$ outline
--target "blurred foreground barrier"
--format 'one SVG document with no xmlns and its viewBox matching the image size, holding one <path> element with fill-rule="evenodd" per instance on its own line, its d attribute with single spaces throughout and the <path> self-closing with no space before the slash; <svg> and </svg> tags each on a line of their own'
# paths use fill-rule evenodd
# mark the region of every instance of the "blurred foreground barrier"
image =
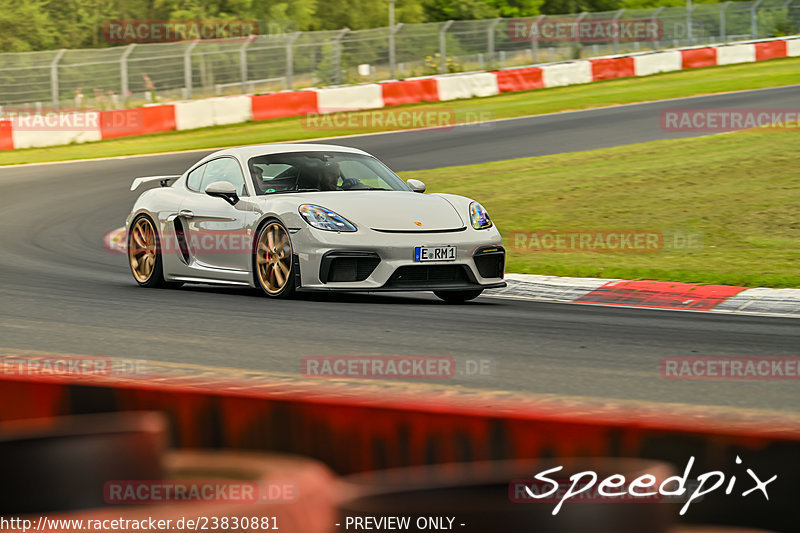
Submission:
<svg viewBox="0 0 800 533">
<path fill-rule="evenodd" d="M 0 424 L 0 515 L 69 510 L 103 505 L 103 487 L 108 479 L 160 479 L 162 475 L 161 461 L 166 442 L 167 422 L 159 413 L 137 413 L 132 412 L 11 421 Z"/>
<path fill-rule="evenodd" d="M 360 382 L 339 386 L 314 380 L 287 380 L 251 383 L 215 374 L 195 376 L 150 376 L 149 381 L 106 377 L 83 377 L 80 385 L 59 380 L 37 381 L 21 375 L 0 379 L 0 421 L 112 410 L 159 410 L 172 421 L 172 445 L 182 448 L 231 448 L 295 453 L 319 459 L 340 474 L 441 463 L 515 459 L 590 457 L 644 458 L 664 462 L 681 472 L 691 456 L 695 458 L 691 477 L 716 470 L 740 480 L 734 496 L 719 489 L 691 507 L 682 521 L 754 527 L 793 532 L 800 468 L 800 421 L 789 415 L 768 414 L 756 416 L 722 408 L 637 404 L 636 409 L 615 405 L 589 405 L 566 399 L 545 400 L 514 395 L 458 394 L 397 387 L 393 390 Z M 777 474 L 778 478 L 769 485 L 769 502 L 757 493 L 742 498 L 739 493 L 750 486 L 749 468 L 765 479 Z"/>
<path fill-rule="evenodd" d="M 284 533 L 329 533 L 336 519 L 337 480 L 328 469 L 315 461 L 290 455 L 246 452 L 181 451 L 167 453 L 164 457 L 164 478 L 146 483 L 131 483 L 125 480 L 109 479 L 103 493 L 109 505 L 61 513 L 47 513 L 48 522 L 74 525 L 58 528 L 59 533 L 78 533 L 87 529 L 74 527 L 77 521 L 85 526 L 89 520 L 102 522 L 118 520 L 119 527 L 107 529 L 119 531 L 148 528 L 130 528 L 131 523 L 158 524 L 152 531 L 174 532 L 197 531 L 258 531 L 278 530 Z M 28 515 L 35 524 L 38 516 Z M 71 490 L 67 484 L 64 489 Z"/>
<path fill-rule="evenodd" d="M 156 528 L 163 531 L 202 530 L 258 530 L 277 529 L 291 533 L 321 533 L 329 531 L 335 519 L 337 481 L 329 469 L 314 460 L 286 454 L 236 451 L 166 451 L 167 419 L 157 412 L 123 412 L 20 420 L 0 423 L 0 517 L 19 517 L 37 525 L 37 530 L 66 532 L 99 531 L 88 522 L 109 521 L 101 530 L 154 529 L 129 524 L 162 524 Z M 0 531 L 26 531 L 18 524 L 0 522 Z"/>
</svg>

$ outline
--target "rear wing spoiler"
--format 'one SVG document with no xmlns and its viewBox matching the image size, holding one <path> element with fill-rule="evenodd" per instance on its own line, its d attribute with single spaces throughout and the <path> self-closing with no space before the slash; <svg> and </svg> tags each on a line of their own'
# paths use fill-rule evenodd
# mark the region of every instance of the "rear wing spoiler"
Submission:
<svg viewBox="0 0 800 533">
<path fill-rule="evenodd" d="M 166 176 L 161 176 L 139 177 L 134 179 L 131 185 L 130 190 L 135 191 L 140 185 L 150 183 L 156 181 L 160 182 L 160 187 L 166 187 L 176 180 L 182 176 L 179 175 L 170 175 Z"/>
</svg>

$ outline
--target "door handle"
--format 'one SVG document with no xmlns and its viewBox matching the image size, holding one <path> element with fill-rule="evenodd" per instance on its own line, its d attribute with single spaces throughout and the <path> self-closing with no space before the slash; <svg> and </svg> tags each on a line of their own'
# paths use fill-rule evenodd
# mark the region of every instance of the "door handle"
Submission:
<svg viewBox="0 0 800 533">
<path fill-rule="evenodd" d="M 194 216 L 193 212 L 189 210 L 182 210 L 179 212 L 179 216 L 186 218 L 193 218 Z"/>
</svg>

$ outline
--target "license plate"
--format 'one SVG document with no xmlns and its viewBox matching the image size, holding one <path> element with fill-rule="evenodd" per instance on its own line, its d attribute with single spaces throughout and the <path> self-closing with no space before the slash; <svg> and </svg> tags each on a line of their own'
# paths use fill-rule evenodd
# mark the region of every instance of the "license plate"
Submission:
<svg viewBox="0 0 800 533">
<path fill-rule="evenodd" d="M 437 261 L 456 261 L 456 246 L 424 246 L 415 248 L 414 261 L 420 262 Z"/>
</svg>

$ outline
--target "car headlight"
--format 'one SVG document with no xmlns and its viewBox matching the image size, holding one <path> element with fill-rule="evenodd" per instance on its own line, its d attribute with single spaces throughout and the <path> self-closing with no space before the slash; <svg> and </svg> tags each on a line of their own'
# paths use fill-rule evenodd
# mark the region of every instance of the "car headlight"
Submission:
<svg viewBox="0 0 800 533">
<path fill-rule="evenodd" d="M 343 232 L 353 232 L 357 231 L 356 226 L 340 215 L 329 209 L 316 205 L 306 204 L 299 207 L 299 212 L 305 221 L 311 226 L 321 230 Z"/>
<path fill-rule="evenodd" d="M 469 213 L 472 226 L 476 229 L 485 229 L 490 227 L 493 225 L 488 213 L 484 207 L 477 202 L 473 201 L 469 206 Z"/>
</svg>

